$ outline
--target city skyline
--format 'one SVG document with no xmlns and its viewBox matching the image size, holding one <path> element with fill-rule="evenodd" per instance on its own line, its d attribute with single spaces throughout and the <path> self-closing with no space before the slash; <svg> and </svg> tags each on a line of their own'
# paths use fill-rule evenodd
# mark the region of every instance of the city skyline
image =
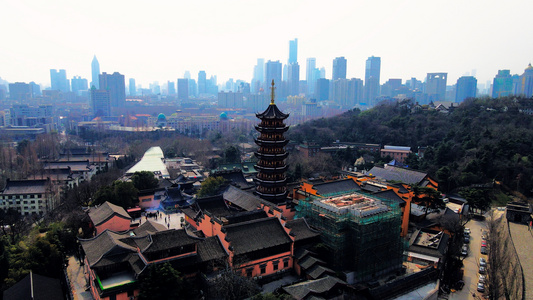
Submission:
<svg viewBox="0 0 533 300">
<path fill-rule="evenodd" d="M 274 1 L 267 6 L 243 1 L 190 3 L 186 4 L 162 1 L 148 6 L 140 2 L 115 1 L 110 3 L 99 1 L 74 3 L 66 1 L 55 1 L 43 3 L 36 1 L 21 1 L 5 3 L 4 10 L 11 12 L 0 20 L 0 26 L 12 29 L 5 32 L 4 39 L 12 43 L 0 50 L 1 78 L 10 82 L 35 82 L 49 86 L 49 69 L 65 69 L 70 78 L 77 76 L 91 80 L 91 61 L 95 54 L 100 64 L 100 71 L 109 73 L 118 72 L 146 87 L 153 81 L 164 82 L 182 77 L 185 71 L 195 74 L 204 69 L 208 75 L 216 75 L 220 84 L 230 78 L 250 81 L 258 58 L 285 63 L 288 59 L 288 41 L 298 39 L 298 62 L 301 66 L 300 79 L 305 80 L 307 58 L 316 58 L 316 68 L 326 67 L 327 78 L 331 78 L 333 58 L 343 56 L 347 59 L 347 78 L 364 78 L 366 59 L 371 56 L 382 57 L 381 84 L 392 78 L 400 78 L 404 81 L 413 77 L 423 81 L 427 73 L 448 72 L 448 84 L 455 83 L 460 76 L 475 75 L 481 85 L 492 80 L 499 70 L 509 69 L 512 74 L 521 74 L 533 58 L 533 43 L 527 39 L 533 32 L 528 20 L 533 3 L 515 0 L 505 4 L 494 1 L 454 1 L 443 3 L 381 1 L 376 3 L 341 1 L 333 5 L 310 1 L 285 3 Z"/>
</svg>

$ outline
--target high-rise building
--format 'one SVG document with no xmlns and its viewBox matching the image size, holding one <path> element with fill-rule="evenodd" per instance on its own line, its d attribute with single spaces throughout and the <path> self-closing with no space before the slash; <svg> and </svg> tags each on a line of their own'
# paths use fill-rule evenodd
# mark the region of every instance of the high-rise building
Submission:
<svg viewBox="0 0 533 300">
<path fill-rule="evenodd" d="M 375 99 L 380 96 L 380 73 L 381 61 L 380 57 L 370 56 L 366 62 L 365 73 L 364 100 L 366 104 L 371 106 L 375 105 Z"/>
<path fill-rule="evenodd" d="M 288 69 L 288 95 L 298 95 L 299 93 L 299 81 L 300 68 L 297 62 L 289 64 Z"/>
<path fill-rule="evenodd" d="M 425 86 L 425 92 L 428 97 L 428 103 L 432 101 L 445 101 L 446 91 L 447 77 L 447 73 L 427 73 L 426 81 Z"/>
<path fill-rule="evenodd" d="M 26 83 L 22 82 L 18 82 L 14 83 L 10 83 L 9 85 L 9 89 L 10 99 L 18 101 L 23 101 L 32 98 L 32 93 L 30 85 Z"/>
<path fill-rule="evenodd" d="M 495 98 L 508 96 L 512 94 L 513 90 L 513 77 L 510 73 L 510 70 L 499 70 L 497 75 L 496 76 L 493 81 L 492 93 L 492 97 Z"/>
<path fill-rule="evenodd" d="M 530 63 L 523 73 L 520 77 L 520 94 L 529 98 L 533 96 L 533 67 Z"/>
<path fill-rule="evenodd" d="M 244 107 L 243 98 L 243 94 L 239 92 L 235 93 L 236 92 L 219 92 L 218 94 L 217 103 L 218 107 L 223 108 L 242 108 Z"/>
<path fill-rule="evenodd" d="M 254 66 L 254 73 L 253 75 L 251 89 L 253 93 L 258 93 L 262 87 L 264 82 L 264 77 L 265 73 L 264 72 L 265 68 L 265 64 L 264 59 L 258 57 L 256 66 Z"/>
<path fill-rule="evenodd" d="M 284 150 L 289 141 L 285 139 L 284 134 L 288 129 L 284 122 L 289 116 L 289 114 L 285 114 L 279 110 L 275 104 L 274 82 L 272 79 L 271 90 L 271 103 L 263 113 L 256 114 L 256 117 L 262 121 L 255 127 L 260 134 L 256 141 L 259 146 L 259 150 L 254 155 L 259 159 L 254 169 L 258 170 L 257 177 L 253 179 L 256 183 L 256 192 L 261 198 L 274 203 L 280 203 L 285 202 L 288 193 L 286 176 L 287 166 L 284 161 L 288 156 L 288 152 Z M 279 71 L 281 72 L 281 65 Z"/>
<path fill-rule="evenodd" d="M 347 67 L 347 60 L 343 57 L 338 57 L 333 60 L 332 79 L 334 81 L 338 79 L 346 79 Z"/>
<path fill-rule="evenodd" d="M 188 80 L 189 94 L 188 92 L 189 97 L 196 97 L 198 94 L 198 90 L 196 80 L 192 79 L 189 78 Z"/>
<path fill-rule="evenodd" d="M 91 70 L 92 78 L 91 87 L 93 86 L 97 88 L 95 89 L 99 89 L 100 87 L 99 82 L 100 68 L 99 63 L 96 57 L 97 56 L 94 56 L 91 65 Z"/>
<path fill-rule="evenodd" d="M 93 117 L 102 117 L 111 116 L 111 109 L 110 90 L 98 90 L 93 86 L 90 91 L 90 95 L 92 112 Z"/>
<path fill-rule="evenodd" d="M 189 84 L 190 80 L 188 79 L 182 78 L 184 79 L 178 79 L 177 82 L 177 88 L 178 86 L 177 95 L 179 100 L 188 100 L 189 98 Z"/>
<path fill-rule="evenodd" d="M 198 76 L 198 93 L 199 95 L 206 94 L 207 92 L 207 85 L 206 72 L 202 70 L 203 71 L 199 71 Z"/>
<path fill-rule="evenodd" d="M 306 79 L 308 87 L 308 94 L 310 95 L 314 94 L 315 86 L 317 77 L 316 76 L 316 58 L 309 58 L 307 59 L 306 72 Z"/>
<path fill-rule="evenodd" d="M 32 81 L 32 82 L 29 83 L 32 95 L 32 97 L 36 97 L 41 95 L 41 89 L 40 85 L 39 85 Z"/>
<path fill-rule="evenodd" d="M 361 101 L 363 93 L 363 83 L 361 79 L 351 78 L 353 79 L 338 79 L 332 82 L 332 87 L 330 93 L 330 100 L 332 100 L 338 104 L 345 109 L 350 109 L 352 108 Z"/>
<path fill-rule="evenodd" d="M 131 96 L 135 96 L 136 94 L 136 83 L 134 78 L 130 78 L 129 81 L 129 95 Z"/>
<path fill-rule="evenodd" d="M 167 83 L 167 87 L 168 95 L 175 95 L 176 93 L 175 83 L 172 81 L 168 81 Z"/>
<path fill-rule="evenodd" d="M 121 107 L 125 107 L 125 76 L 115 71 L 113 74 L 108 74 L 104 72 L 99 75 L 99 85 L 101 90 L 108 90 L 110 99 L 111 106 L 112 108 Z"/>
<path fill-rule="evenodd" d="M 316 100 L 321 101 L 328 100 L 329 96 L 329 94 L 330 80 L 323 78 L 319 78 L 316 83 L 315 92 L 315 96 Z"/>
<path fill-rule="evenodd" d="M 466 99 L 468 98 L 472 98 L 476 97 L 477 89 L 477 80 L 475 77 L 471 76 L 462 76 L 457 80 L 456 87 L 455 102 L 458 103 L 462 102 Z"/>
<path fill-rule="evenodd" d="M 269 82 L 273 80 L 278 83 L 281 84 L 282 80 L 282 64 L 278 61 L 271 61 L 269 60 L 265 65 L 265 77 L 264 86 L 269 86 Z"/>
<path fill-rule="evenodd" d="M 64 69 L 60 69 L 59 71 L 55 69 L 50 69 L 51 87 L 52 90 L 58 90 L 65 93 L 70 91 L 70 86 L 69 82 L 67 78 L 66 72 Z"/>
<path fill-rule="evenodd" d="M 297 63 L 297 55 L 298 39 L 295 38 L 294 40 L 290 40 L 289 43 L 289 56 L 288 65 L 295 63 Z"/>
<path fill-rule="evenodd" d="M 82 78 L 79 76 L 74 76 L 71 80 L 71 88 L 74 93 L 78 94 L 83 91 L 87 91 L 88 89 L 88 83 L 87 79 Z"/>
<path fill-rule="evenodd" d="M 381 86 L 381 90 L 380 95 L 384 97 L 394 97 L 399 94 L 402 87 L 402 80 L 400 79 L 389 79 L 388 81 Z"/>
</svg>

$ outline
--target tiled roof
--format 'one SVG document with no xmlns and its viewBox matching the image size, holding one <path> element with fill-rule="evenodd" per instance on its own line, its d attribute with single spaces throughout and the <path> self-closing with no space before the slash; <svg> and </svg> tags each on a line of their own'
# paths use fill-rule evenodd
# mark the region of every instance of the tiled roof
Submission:
<svg viewBox="0 0 533 300">
<path fill-rule="evenodd" d="M 428 175 L 425 173 L 413 170 L 391 166 L 387 166 L 384 168 L 375 166 L 367 173 L 387 181 L 399 181 L 408 184 L 418 184 Z"/>
<path fill-rule="evenodd" d="M 137 252 L 136 248 L 129 245 L 119 240 L 122 238 L 127 237 L 127 234 L 120 234 L 113 232 L 109 230 L 106 230 L 100 234 L 92 239 L 80 240 L 80 242 L 86 255 L 90 265 L 92 267 L 102 259 L 104 255 L 110 255 L 114 253 L 121 253 L 128 252 L 133 253 Z"/>
<path fill-rule="evenodd" d="M 228 224 L 234 224 L 242 222 L 245 222 L 253 220 L 260 219 L 268 217 L 267 213 L 263 210 L 257 209 L 253 211 L 248 211 L 236 213 L 235 214 L 230 216 L 226 216 L 226 218 L 228 222 Z"/>
<path fill-rule="evenodd" d="M 332 270 L 321 265 L 317 265 L 319 264 L 312 266 L 306 273 L 313 279 L 317 279 L 322 277 L 327 274 L 331 275 L 335 275 L 335 271 Z"/>
<path fill-rule="evenodd" d="M 198 243 L 197 248 L 198 251 L 199 261 L 204 262 L 208 261 L 224 259 L 228 256 L 220 242 L 217 236 L 212 236 L 214 237 L 209 237 Z"/>
<path fill-rule="evenodd" d="M 225 216 L 229 215 L 233 213 L 227 206 L 222 196 L 223 195 L 217 195 L 210 197 L 202 198 L 198 198 L 196 202 L 197 205 L 202 212 L 208 212 L 213 215 L 219 217 Z"/>
<path fill-rule="evenodd" d="M 98 207 L 91 207 L 89 212 L 89 216 L 95 226 L 97 226 L 103 223 L 111 218 L 115 215 L 125 219 L 131 220 L 131 218 L 127 212 L 122 207 L 112 204 L 107 201 Z"/>
<path fill-rule="evenodd" d="M 323 261 L 313 256 L 307 256 L 298 263 L 304 270 L 310 269 L 312 266 L 317 265 L 323 265 L 327 264 Z"/>
<path fill-rule="evenodd" d="M 352 178 L 345 179 L 317 184 L 312 187 L 321 195 L 325 195 L 335 193 L 341 193 L 346 192 L 357 191 L 362 190 Z"/>
<path fill-rule="evenodd" d="M 24 300 L 28 299 L 37 300 L 63 299 L 63 294 L 60 281 L 61 280 L 44 276 L 42 276 L 32 272 L 24 277 L 24 278 L 8 289 L 3 292 L 3 300 Z"/>
<path fill-rule="evenodd" d="M 307 281 L 289 286 L 283 287 L 283 290 L 289 294 L 296 299 L 307 299 L 307 296 L 315 295 L 314 296 L 328 292 L 338 284 L 346 284 L 343 281 L 335 277 L 329 276 L 320 279 Z"/>
<path fill-rule="evenodd" d="M 223 198 L 228 201 L 237 206 L 245 210 L 250 211 L 255 210 L 259 208 L 261 203 L 261 198 L 257 197 L 250 193 L 243 191 L 240 189 L 233 186 L 229 186 L 223 193 Z"/>
<path fill-rule="evenodd" d="M 400 197 L 391 189 L 387 190 L 386 190 L 373 193 L 373 195 L 378 197 L 397 202 L 401 205 L 407 204 L 406 203 L 406 201 Z"/>
<path fill-rule="evenodd" d="M 184 229 L 177 230 L 173 229 L 169 229 L 171 230 L 162 231 L 152 234 L 151 235 L 152 241 L 151 245 L 142 253 L 151 253 L 173 248 L 180 247 L 197 243 L 200 239 L 188 235 Z"/>
<path fill-rule="evenodd" d="M 265 218 L 262 219 L 239 223 L 237 224 L 224 226 L 223 228 L 226 232 L 226 240 L 230 242 L 230 246 L 232 246 L 235 255 L 243 254 L 284 244 L 290 244 L 292 241 L 277 218 Z"/>
<path fill-rule="evenodd" d="M 133 230 L 133 231 L 136 236 L 140 236 L 145 235 L 149 233 L 154 233 L 160 231 L 164 231 L 168 229 L 162 224 L 155 222 L 151 220 L 148 220 L 141 225 Z"/>
<path fill-rule="evenodd" d="M 256 114 L 257 118 L 264 119 L 262 118 L 271 119 L 285 119 L 290 116 L 289 115 L 284 113 L 279 110 L 275 104 L 270 104 L 264 112 Z"/>
<path fill-rule="evenodd" d="M 8 195 L 31 194 L 43 194 L 46 192 L 46 188 L 47 180 L 7 180 L 6 185 L 1 194 Z"/>
<path fill-rule="evenodd" d="M 91 170 L 91 168 L 88 160 L 83 160 L 81 161 L 63 161 L 45 162 L 43 168 L 44 169 L 50 169 L 59 168 L 70 167 L 72 172 L 83 172 Z"/>
<path fill-rule="evenodd" d="M 291 229 L 290 234 L 294 237 L 295 241 L 303 240 L 309 238 L 320 236 L 320 232 L 311 229 L 304 218 L 298 218 L 300 219 L 295 219 L 287 222 L 286 225 L 287 228 Z"/>
<path fill-rule="evenodd" d="M 236 170 L 220 171 L 215 171 L 211 176 L 218 176 L 222 177 L 228 181 L 239 186 L 239 188 L 245 188 L 250 186 L 251 184 L 247 182 L 241 169 L 234 169 Z"/>
</svg>

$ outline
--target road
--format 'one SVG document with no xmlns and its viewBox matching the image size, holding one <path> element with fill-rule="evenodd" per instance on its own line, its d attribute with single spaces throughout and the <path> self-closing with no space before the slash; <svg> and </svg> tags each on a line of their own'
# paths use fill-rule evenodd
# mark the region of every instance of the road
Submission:
<svg viewBox="0 0 533 300">
<path fill-rule="evenodd" d="M 525 289 L 525 299 L 533 299 L 533 268 L 530 266 L 533 266 L 533 252 L 530 250 L 533 249 L 533 232 L 529 230 L 527 225 L 509 222 L 509 226 L 512 240 L 518 255 L 523 271 L 524 275 Z"/>
<path fill-rule="evenodd" d="M 462 290 L 450 294 L 448 299 L 460 300 L 475 299 L 481 299 L 481 293 L 477 292 L 477 286 L 479 275 L 478 271 L 479 269 L 479 258 L 483 257 L 487 260 L 487 255 L 480 254 L 481 235 L 481 231 L 487 229 L 485 221 L 471 220 L 464 226 L 471 229 L 469 248 L 468 256 L 463 260 L 464 268 L 464 275 L 463 279 L 465 284 Z"/>
</svg>

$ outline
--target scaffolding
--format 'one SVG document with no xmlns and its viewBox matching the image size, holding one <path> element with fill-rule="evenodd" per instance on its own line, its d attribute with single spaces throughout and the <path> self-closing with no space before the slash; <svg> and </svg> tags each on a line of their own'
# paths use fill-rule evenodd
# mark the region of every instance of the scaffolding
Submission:
<svg viewBox="0 0 533 300">
<path fill-rule="evenodd" d="M 322 241 L 328 248 L 330 252 L 330 264 L 336 271 L 350 274 L 355 282 L 374 280 L 380 275 L 400 270 L 402 266 L 405 244 L 400 236 L 401 228 L 401 209 L 399 203 L 391 200 L 359 193 L 344 194 L 340 192 L 319 197 L 311 195 L 304 200 L 300 200 L 296 210 L 296 218 L 305 217 L 310 225 L 320 230 Z"/>
</svg>

